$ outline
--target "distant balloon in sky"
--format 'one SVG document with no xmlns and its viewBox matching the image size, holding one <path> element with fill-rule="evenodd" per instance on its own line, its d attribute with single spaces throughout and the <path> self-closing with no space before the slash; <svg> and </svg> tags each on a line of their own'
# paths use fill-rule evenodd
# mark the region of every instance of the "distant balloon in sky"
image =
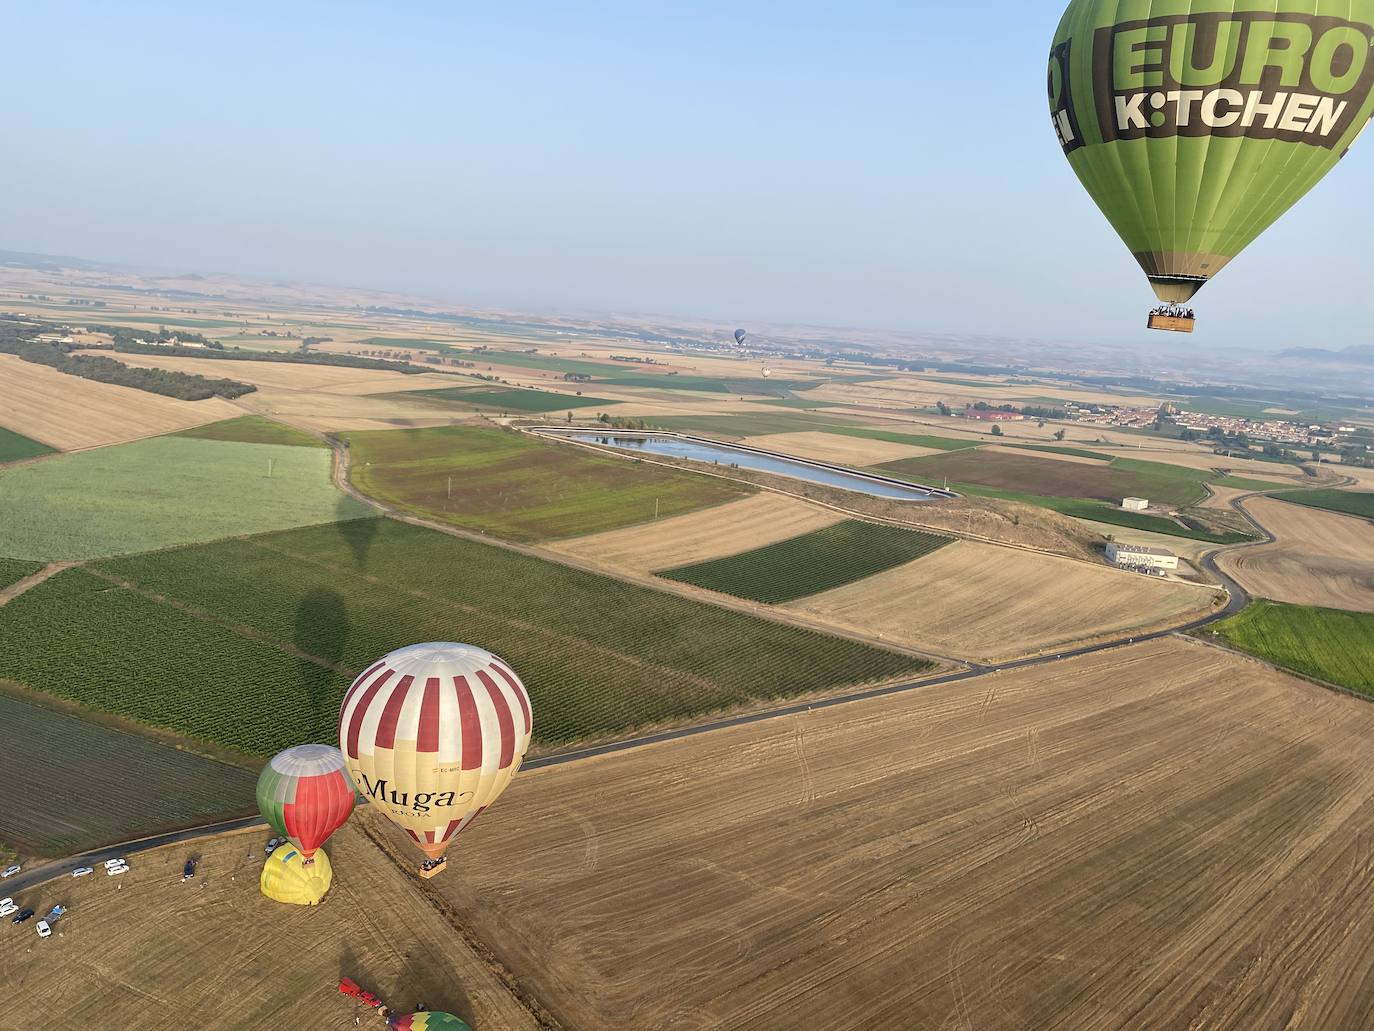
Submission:
<svg viewBox="0 0 1374 1031">
<path fill-rule="evenodd" d="M 745 340 L 747 335 L 746 331 L 742 329 L 737 329 L 734 334 L 734 338 L 737 346 L 743 346 Z"/>
<path fill-rule="evenodd" d="M 1327 174 L 1374 116 L 1374 0 L 1071 0 L 1054 38 L 1049 63 L 1049 91 L 1054 128 L 1074 171 L 1143 268 L 1161 301 L 1183 304 Z"/>
<path fill-rule="evenodd" d="M 260 774 L 257 785 L 257 801 L 263 817 L 278 835 L 285 837 L 298 849 L 307 865 L 314 860 L 316 852 L 351 815 L 356 797 L 342 754 L 333 745 L 305 744 L 286 749 L 272 758 Z"/>
<path fill-rule="evenodd" d="M 403 648 L 387 655 L 359 676 L 346 693 L 340 712 L 339 740 L 352 780 L 363 797 L 404 830 L 430 859 L 420 871 L 430 877 L 442 864 L 448 842 L 499 797 L 519 768 L 531 740 L 532 716 L 527 690 L 506 662 L 479 648 L 457 643 L 429 643 Z"/>
</svg>

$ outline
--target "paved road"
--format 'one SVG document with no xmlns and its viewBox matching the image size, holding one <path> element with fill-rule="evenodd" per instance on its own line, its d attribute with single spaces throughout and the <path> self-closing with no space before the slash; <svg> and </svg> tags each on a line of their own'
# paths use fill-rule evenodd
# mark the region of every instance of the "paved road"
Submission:
<svg viewBox="0 0 1374 1031">
<path fill-rule="evenodd" d="M 966 670 L 917 681 L 883 686 L 822 699 L 792 703 L 710 722 L 534 759 L 524 764 L 525 769 L 547 768 L 661 743 L 822 709 L 972 680 L 998 673 L 1030 668 L 1195 631 L 1239 612 L 1249 603 L 1249 596 L 1237 582 L 1218 568 L 1215 558 L 1224 551 L 1273 543 L 1276 538 L 1244 509 L 1242 502 L 1268 492 L 1260 491 L 1234 498 L 1230 504 L 1262 537 L 1256 542 L 1210 551 L 1202 558 L 1203 567 L 1223 585 L 1228 594 L 1228 604 L 1215 612 L 1184 625 L 1039 656 L 991 665 L 970 664 Z M 64 875 L 81 866 L 97 866 L 107 859 L 257 825 L 266 830 L 266 823 L 256 816 L 160 835 L 125 844 L 106 847 L 43 866 L 0 882 L 0 896 L 10 895 Z M 349 493 L 375 505 L 347 485 Z M 338 455 L 346 470 L 346 455 Z M 1356 482 L 1348 479 L 1344 486 Z"/>
</svg>

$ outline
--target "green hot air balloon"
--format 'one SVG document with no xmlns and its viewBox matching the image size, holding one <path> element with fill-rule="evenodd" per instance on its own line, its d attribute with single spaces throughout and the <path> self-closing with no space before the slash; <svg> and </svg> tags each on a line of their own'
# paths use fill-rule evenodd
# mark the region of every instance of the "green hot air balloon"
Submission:
<svg viewBox="0 0 1374 1031">
<path fill-rule="evenodd" d="M 1374 113 L 1374 0 L 1073 0 L 1062 18 L 1049 58 L 1049 91 L 1054 128 L 1073 169 L 1145 271 L 1160 300 L 1176 305 L 1185 302 L 1313 187 L 1341 159 Z"/>
</svg>

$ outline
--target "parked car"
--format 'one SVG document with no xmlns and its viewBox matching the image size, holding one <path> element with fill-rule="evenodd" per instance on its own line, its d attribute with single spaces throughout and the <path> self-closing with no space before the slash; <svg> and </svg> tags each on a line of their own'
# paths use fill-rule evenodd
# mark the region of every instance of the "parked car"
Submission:
<svg viewBox="0 0 1374 1031">
<path fill-rule="evenodd" d="M 182 881 L 185 882 L 195 875 L 199 857 L 194 855 L 187 859 L 184 865 Z"/>
<path fill-rule="evenodd" d="M 0 918 L 11 915 L 18 911 L 18 907 L 11 898 L 0 899 Z"/>
<path fill-rule="evenodd" d="M 21 872 L 22 867 L 19 865 L 12 865 L 0 872 L 0 879 L 8 878 Z"/>
<path fill-rule="evenodd" d="M 41 938 L 47 938 L 51 936 L 52 930 L 50 925 L 47 921 L 41 920 L 37 923 L 36 927 L 38 934 Z"/>
<path fill-rule="evenodd" d="M 71 876 L 74 878 L 84 877 L 93 873 L 93 868 L 89 867 L 80 867 L 72 871 Z"/>
<path fill-rule="evenodd" d="M 280 837 L 273 837 L 268 842 L 264 850 L 265 856 L 271 856 L 276 849 L 286 842 L 287 839 Z"/>
<path fill-rule="evenodd" d="M 130 868 L 127 864 L 120 864 L 122 865 L 107 867 L 106 872 L 108 876 L 116 876 L 128 872 Z"/>
<path fill-rule="evenodd" d="M 44 917 L 44 922 L 51 924 L 55 924 L 59 918 L 65 915 L 67 911 L 65 907 L 59 904 L 54 906 L 52 910 Z"/>
<path fill-rule="evenodd" d="M 106 869 L 118 866 L 128 866 L 127 861 L 123 858 L 114 858 L 105 861 L 104 865 Z"/>
<path fill-rule="evenodd" d="M 17 924 L 25 922 L 34 916 L 34 910 L 30 907 L 22 910 L 12 918 L 12 923 Z"/>
</svg>

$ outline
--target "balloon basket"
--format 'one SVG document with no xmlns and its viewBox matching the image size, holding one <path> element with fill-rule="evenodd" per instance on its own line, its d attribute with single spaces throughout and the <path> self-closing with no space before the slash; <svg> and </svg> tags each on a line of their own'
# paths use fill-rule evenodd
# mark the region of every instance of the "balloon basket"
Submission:
<svg viewBox="0 0 1374 1031">
<path fill-rule="evenodd" d="M 260 890 L 264 896 L 280 903 L 293 905 L 312 906 L 321 902 L 332 884 L 332 868 L 324 850 L 318 850 L 312 862 L 307 865 L 301 853 L 289 844 L 279 848 L 267 858 L 260 876 Z"/>
<path fill-rule="evenodd" d="M 441 872 L 446 866 L 446 856 L 438 860 L 422 864 L 418 871 L 420 877 L 424 879 L 431 879 Z"/>
<path fill-rule="evenodd" d="M 1195 327 L 1195 319 L 1182 316 L 1176 316 L 1151 314 L 1147 324 L 1149 329 L 1169 332 L 1192 333 Z"/>
</svg>

